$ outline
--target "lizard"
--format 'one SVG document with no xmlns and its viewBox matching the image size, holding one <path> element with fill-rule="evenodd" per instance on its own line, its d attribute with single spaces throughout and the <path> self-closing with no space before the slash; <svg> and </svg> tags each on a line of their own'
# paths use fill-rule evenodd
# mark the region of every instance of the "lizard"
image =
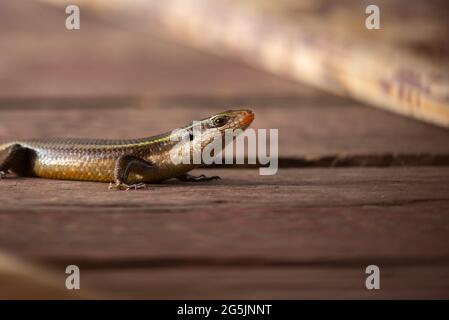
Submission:
<svg viewBox="0 0 449 320">
<path fill-rule="evenodd" d="M 229 129 L 234 130 L 238 129 L 242 131 L 249 127 L 255 117 L 251 110 L 228 110 L 203 119 L 178 129 L 162 134 L 145 138 L 116 140 L 102 139 L 55 138 L 21 140 L 0 144 L 0 179 L 11 173 L 20 176 L 30 176 L 55 179 L 109 182 L 109 188 L 123 190 L 147 188 L 148 184 L 159 183 L 169 179 L 175 178 L 182 181 L 206 181 L 220 178 L 216 176 L 208 177 L 204 175 L 196 176 L 187 173 L 196 168 L 199 164 L 174 162 L 170 156 L 170 152 L 175 145 L 186 144 L 191 156 L 195 145 L 202 150 L 213 141 L 213 134 L 204 134 L 204 132 L 215 132 L 224 139 L 225 131 Z M 194 124 L 200 126 L 202 133 L 199 140 L 194 137 Z M 176 132 L 185 132 L 189 133 L 189 138 L 180 140 L 175 138 Z"/>
</svg>

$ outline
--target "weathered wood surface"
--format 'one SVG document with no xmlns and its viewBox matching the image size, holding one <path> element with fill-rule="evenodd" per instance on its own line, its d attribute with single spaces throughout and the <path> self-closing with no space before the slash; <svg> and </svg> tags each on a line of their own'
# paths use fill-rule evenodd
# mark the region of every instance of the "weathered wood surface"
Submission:
<svg viewBox="0 0 449 320">
<path fill-rule="evenodd" d="M 364 14 L 371 2 L 331 1 L 277 1 L 272 5 L 279 10 L 271 10 L 265 1 L 241 1 L 167 0 L 151 2 L 128 1 L 126 5 L 120 2 L 96 1 L 80 1 L 80 6 L 101 17 L 112 16 L 123 27 L 139 33 L 154 29 L 154 21 L 161 21 L 157 29 L 164 29 L 175 36 L 178 41 L 188 43 L 194 47 L 222 56 L 245 61 L 249 64 L 285 77 L 291 78 L 332 93 L 350 97 L 383 109 L 449 128 L 449 79 L 447 75 L 448 64 L 414 55 L 410 49 L 410 43 L 434 49 L 445 49 L 444 45 L 433 48 L 428 42 L 445 42 L 448 26 L 447 4 L 440 1 L 425 5 L 411 5 L 406 1 L 380 1 L 377 5 L 381 8 L 382 16 L 389 15 L 391 19 L 382 20 L 382 30 L 366 30 Z M 71 3 L 67 0 L 44 0 L 61 8 Z M 426 25 L 425 33 L 431 36 L 422 38 L 412 36 L 419 33 L 421 25 Z M 390 35 L 408 28 L 401 40 Z M 406 12 L 407 19 L 403 19 L 402 10 Z"/>
<path fill-rule="evenodd" d="M 138 34 L 119 28 L 113 23 L 104 23 L 96 21 L 83 10 L 81 30 L 69 31 L 65 28 L 65 8 L 54 9 L 26 0 L 0 2 L 0 38 L 4 44 L 0 53 L 0 96 L 20 96 L 111 95 L 115 95 L 206 94 L 247 93 L 305 93 L 314 91 L 297 84 L 251 68 L 239 63 L 232 62 L 205 54 L 170 42 L 157 32 L 161 29 L 154 26 L 152 34 Z"/>
<path fill-rule="evenodd" d="M 0 297 L 12 297 L 12 292 L 22 297 L 48 297 L 45 284 L 39 288 L 34 280 L 26 275 L 13 280 L 11 270 L 20 270 L 23 261 L 36 261 L 59 279 L 56 292 L 62 287 L 65 267 L 70 263 L 81 266 L 82 295 L 89 288 L 98 290 L 101 297 L 135 298 L 448 298 L 449 170 L 447 161 L 435 161 L 448 153 L 449 133 L 443 130 L 330 96 L 250 68 L 175 45 L 159 35 L 131 35 L 129 31 L 116 29 L 113 23 L 100 23 L 83 14 L 81 31 L 69 32 L 64 29 L 65 13 L 27 1 L 0 2 L 0 38 L 8 45 L 0 50 L 0 140 L 36 137 L 64 136 L 122 138 L 155 134 L 217 111 L 238 106 L 252 107 L 256 113 L 254 128 L 279 128 L 281 159 L 329 158 L 333 155 L 366 156 L 378 161 L 396 154 L 412 155 L 422 160 L 419 164 L 441 164 L 437 167 L 281 169 L 275 177 L 260 177 L 255 169 L 223 170 L 200 170 L 196 173 L 220 174 L 224 179 L 205 184 L 171 182 L 148 190 L 132 192 L 109 192 L 106 184 L 25 178 L 0 180 L 0 248 L 25 259 L 14 266 L 0 271 Z M 377 263 L 381 269 L 381 291 L 366 291 L 364 267 Z"/>
<path fill-rule="evenodd" d="M 239 266 L 228 268 L 213 267 L 209 268 L 158 269 L 149 271 L 144 269 L 118 270 L 96 270 L 87 272 L 85 276 L 86 281 L 95 285 L 114 298 L 123 298 L 123 296 L 136 299 L 295 299 L 409 299 L 448 298 L 449 285 L 448 281 L 449 273 L 448 265 L 430 267 L 424 266 L 380 266 L 383 271 L 381 290 L 365 290 L 365 279 L 364 266 L 360 264 L 352 267 L 317 266 L 294 268 L 275 268 L 271 267 L 253 268 L 243 268 Z"/>
<path fill-rule="evenodd" d="M 78 264 L 83 271 L 83 280 L 86 285 L 104 290 L 103 294 L 115 297 L 166 298 L 171 294 L 176 298 L 235 297 L 257 298 L 334 297 L 448 297 L 449 289 L 447 274 L 449 263 L 448 235 L 449 185 L 449 169 L 443 168 L 355 168 L 351 169 L 281 169 L 276 177 L 260 177 L 255 170 L 207 170 L 207 174 L 222 174 L 222 180 L 205 184 L 171 183 L 148 190 L 132 192 L 115 192 L 107 190 L 107 185 L 100 183 L 66 182 L 38 179 L 6 179 L 1 181 L 0 244 L 17 254 L 38 260 L 60 270 L 69 264 Z M 384 289 L 371 295 L 364 289 L 364 268 L 371 263 L 379 265 L 384 275 Z M 200 278 L 209 279 L 198 284 Z M 193 290 L 180 290 L 188 286 Z"/>
<path fill-rule="evenodd" d="M 415 257 L 417 252 L 422 258 L 446 257 L 449 253 L 446 241 L 448 236 L 449 168 L 388 168 L 382 169 L 356 168 L 352 169 L 284 169 L 272 177 L 258 175 L 257 170 L 207 170 L 206 174 L 221 174 L 223 180 L 200 184 L 172 182 L 146 190 L 131 192 L 115 192 L 107 189 L 107 184 L 36 179 L 6 179 L 1 181 L 1 242 L 18 252 L 37 257 L 60 255 L 65 256 L 153 258 L 168 256 L 207 256 L 211 254 L 218 257 L 254 255 L 305 261 L 309 259 L 330 260 L 341 257 L 352 258 L 371 256 L 390 258 Z M 333 233 L 339 240 L 334 242 Z M 113 251 L 108 250 L 112 244 Z"/>
<path fill-rule="evenodd" d="M 378 156 L 402 154 L 430 156 L 449 155 L 449 131 L 390 114 L 382 111 L 366 107 L 341 99 L 331 99 L 325 96 L 306 97 L 296 96 L 265 96 L 210 97 L 200 96 L 195 98 L 189 97 L 142 98 L 40 99 L 0 99 L 0 140 L 10 140 L 34 137 L 82 137 L 133 138 L 152 135 L 172 130 L 190 122 L 230 108 L 249 107 L 255 112 L 256 118 L 251 128 L 279 129 L 279 153 L 282 158 L 323 158 L 334 155 L 369 155 Z"/>
<path fill-rule="evenodd" d="M 10 254 L 0 252 L 0 300 L 9 299 L 72 299 L 91 298 L 100 297 L 90 293 L 86 293 L 90 290 L 83 290 L 83 294 L 79 291 L 70 291 L 65 288 L 65 273 L 61 270 L 47 270 L 45 267 L 34 264 Z"/>
</svg>

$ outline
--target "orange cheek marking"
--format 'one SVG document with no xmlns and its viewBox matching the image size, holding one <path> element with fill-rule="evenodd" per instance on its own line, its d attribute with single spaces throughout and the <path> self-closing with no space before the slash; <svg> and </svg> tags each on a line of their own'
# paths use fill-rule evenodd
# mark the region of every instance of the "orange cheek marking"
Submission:
<svg viewBox="0 0 449 320">
<path fill-rule="evenodd" d="M 245 126 L 249 126 L 251 124 L 254 119 L 254 114 L 248 114 L 243 118 L 242 123 Z"/>
</svg>

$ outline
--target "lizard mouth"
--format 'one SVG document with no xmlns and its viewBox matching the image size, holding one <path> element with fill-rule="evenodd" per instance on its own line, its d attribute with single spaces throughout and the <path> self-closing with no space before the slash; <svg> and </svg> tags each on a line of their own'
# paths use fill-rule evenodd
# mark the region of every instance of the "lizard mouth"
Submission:
<svg viewBox="0 0 449 320">
<path fill-rule="evenodd" d="M 245 110 L 243 111 L 242 112 L 242 117 L 241 124 L 245 129 L 251 124 L 255 117 L 253 112 L 250 110 Z"/>
</svg>

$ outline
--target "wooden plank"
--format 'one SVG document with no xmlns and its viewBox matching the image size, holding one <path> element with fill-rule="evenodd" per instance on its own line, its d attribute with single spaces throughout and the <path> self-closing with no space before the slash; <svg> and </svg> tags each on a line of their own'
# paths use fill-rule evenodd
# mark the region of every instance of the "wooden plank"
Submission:
<svg viewBox="0 0 449 320">
<path fill-rule="evenodd" d="M 212 268 L 200 269 L 196 268 L 147 270 L 143 269 L 127 270 L 100 270 L 88 271 L 83 274 L 83 280 L 87 283 L 94 285 L 110 298 L 147 299 L 430 299 L 447 299 L 449 295 L 449 270 L 448 265 L 435 267 L 395 266 L 381 266 L 381 290 L 366 290 L 365 285 L 366 274 L 364 272 L 366 265 L 361 265 L 356 267 L 336 268 L 317 267 L 293 268 L 260 268 L 252 269 L 230 268 Z"/>
<path fill-rule="evenodd" d="M 279 154 L 281 158 L 308 159 L 324 159 L 324 163 L 332 164 L 328 157 L 375 155 L 379 164 L 388 163 L 390 158 L 399 154 L 423 156 L 424 163 L 432 163 L 432 156 L 449 155 L 449 131 L 390 114 L 385 112 L 351 103 L 344 100 L 319 98 L 303 98 L 296 96 L 267 96 L 263 97 L 243 96 L 238 100 L 228 97 L 200 97 L 193 98 L 170 98 L 156 97 L 152 98 L 92 99 L 78 99 L 74 98 L 54 99 L 0 99 L 0 141 L 40 137 L 85 137 L 132 138 L 152 135 L 172 130 L 190 122 L 230 108 L 251 107 L 257 116 L 251 128 L 279 129 Z"/>
<path fill-rule="evenodd" d="M 306 93 L 315 91 L 246 66 L 241 63 L 231 62 L 175 44 L 159 33 L 159 29 L 155 24 L 151 34 L 138 34 L 119 28 L 112 22 L 99 21 L 88 14 L 87 10 L 82 9 L 82 28 L 76 31 L 68 31 L 65 27 L 65 8 L 53 8 L 29 1 L 2 1 L 0 5 L 0 38 L 9 45 L 3 47 L 0 53 L 0 96 L 71 96 L 112 95 L 193 94 L 232 93 L 290 93 L 295 92 Z"/>
<path fill-rule="evenodd" d="M 178 40 L 189 44 L 196 48 L 222 56 L 236 58 L 267 71 L 296 80 L 329 92 L 350 97 L 377 107 L 448 128 L 449 124 L 449 78 L 447 74 L 448 64 L 436 63 L 399 46 L 394 42 L 382 41 L 377 37 L 365 32 L 363 37 L 355 37 L 353 32 L 340 32 L 338 22 L 326 19 L 322 8 L 348 7 L 348 2 L 321 1 L 321 10 L 307 19 L 295 18 L 291 11 L 287 10 L 292 18 L 288 19 L 282 15 L 273 15 L 272 10 L 265 10 L 257 5 L 258 1 L 251 2 L 252 6 L 244 5 L 248 1 L 215 1 L 211 3 L 203 0 L 173 0 L 160 2 L 129 1 L 126 6 L 119 2 L 99 2 L 83 1 L 79 4 L 101 16 L 106 13 L 121 21 L 123 26 L 139 32 L 153 29 L 153 20 L 160 20 L 163 27 L 174 35 Z M 432 16 L 441 17 L 441 12 L 447 12 L 447 4 L 427 5 L 428 20 L 439 27 L 441 34 L 440 39 L 445 39 L 447 31 L 447 14 L 436 20 Z M 371 3 L 366 2 L 365 6 L 355 5 L 360 17 L 364 17 L 365 8 Z M 68 0 L 44 0 L 62 7 L 68 4 Z M 422 16 L 422 10 L 408 11 L 415 14 L 413 22 Z M 356 29 L 364 28 L 364 21 L 359 19 Z M 399 7 L 410 7 L 404 0 Z M 403 23 L 399 12 L 395 19 Z M 388 1 L 384 1 L 385 11 L 389 8 Z M 277 6 L 285 6 L 286 1 L 281 1 Z M 148 19 L 150 13 L 154 18 Z M 430 29 L 431 33 L 438 32 Z"/>
<path fill-rule="evenodd" d="M 224 179 L 206 184 L 194 184 L 173 182 L 147 190 L 128 192 L 107 191 L 106 184 L 38 179 L 5 179 L 0 182 L 0 246 L 24 257 L 35 259 L 57 270 L 63 270 L 69 263 L 81 267 L 83 283 L 106 297 L 119 298 L 362 298 L 447 298 L 449 255 L 448 246 L 449 168 L 421 168 L 281 169 L 275 177 L 259 176 L 256 170 L 208 170 L 208 174 L 221 174 Z M 382 272 L 381 290 L 377 293 L 364 289 L 364 268 L 370 264 L 380 265 Z"/>
<path fill-rule="evenodd" d="M 128 192 L 110 192 L 105 184 L 24 178 L 0 180 L 0 248 L 47 266 L 60 277 L 68 263 L 81 266 L 83 288 L 94 288 L 113 298 L 398 298 L 447 298 L 449 255 L 448 247 L 449 167 L 438 167 L 314 169 L 281 169 L 276 176 L 259 176 L 257 170 L 208 170 L 204 173 L 221 175 L 224 179 L 205 184 L 171 182 L 147 190 Z M 254 128 L 279 128 L 281 159 L 297 159 L 296 164 L 311 158 L 332 165 L 334 154 L 351 166 L 357 158 L 383 165 L 400 154 L 421 159 L 419 164 L 447 164 L 449 132 L 326 95 L 247 67 L 173 44 L 160 32 L 139 35 L 120 29 L 111 21 L 99 21 L 83 12 L 82 29 L 72 33 L 64 29 L 65 12 L 29 2 L 0 3 L 0 36 L 10 44 L 0 54 L 0 139 L 60 136 L 127 138 L 149 135 L 172 129 L 191 121 L 231 107 L 249 106 L 257 113 Z M 369 292 L 364 289 L 364 266 L 377 263 L 382 269 L 381 292 Z M 0 281 L 10 297 L 13 289 L 24 288 L 22 278 L 11 276 L 14 266 L 6 273 L 0 272 Z M 31 280 L 33 296 L 47 292 Z"/>
<path fill-rule="evenodd" d="M 380 262 L 390 259 L 435 259 L 443 263 L 449 256 L 448 241 L 449 168 L 360 169 L 283 169 L 275 177 L 259 176 L 257 170 L 210 170 L 209 174 L 221 174 L 224 179 L 206 184 L 179 183 L 175 181 L 152 189 L 133 192 L 116 192 L 107 190 L 107 184 L 36 179 L 5 179 L 0 182 L 0 245 L 23 255 L 44 259 L 91 261 L 101 263 L 102 259 L 122 260 L 135 259 L 151 265 L 165 258 L 187 260 L 201 258 L 249 258 L 299 262 L 327 261 L 374 258 Z"/>
<path fill-rule="evenodd" d="M 98 296 L 92 294 L 87 288 L 83 288 L 82 292 L 74 290 L 68 290 L 65 286 L 64 268 L 59 274 L 54 270 L 44 268 L 44 267 L 0 251 L 0 300 L 32 299 L 80 299 L 89 297 L 93 298 Z"/>
</svg>

